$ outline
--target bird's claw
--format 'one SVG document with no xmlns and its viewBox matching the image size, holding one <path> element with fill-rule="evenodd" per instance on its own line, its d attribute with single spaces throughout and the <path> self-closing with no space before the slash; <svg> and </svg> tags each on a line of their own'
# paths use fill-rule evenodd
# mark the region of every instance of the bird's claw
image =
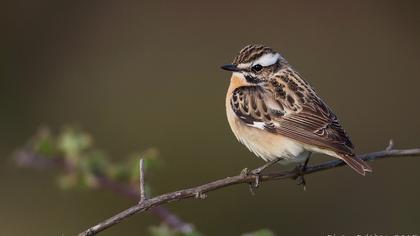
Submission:
<svg viewBox="0 0 420 236">
<path fill-rule="evenodd" d="M 304 177 L 304 173 L 306 169 L 306 165 L 305 164 L 301 164 L 297 166 L 296 166 L 294 170 L 295 174 L 296 175 L 292 178 L 295 180 L 297 180 L 297 185 L 302 186 L 303 186 L 303 190 L 306 191 L 306 181 Z"/>
<path fill-rule="evenodd" d="M 243 177 L 252 176 L 254 179 L 254 181 L 249 183 L 249 188 L 252 195 L 255 195 L 255 191 L 257 187 L 258 188 L 260 181 L 260 171 L 258 171 L 258 169 L 251 171 L 247 169 L 249 168 L 245 168 L 241 171 L 240 175 Z"/>
<path fill-rule="evenodd" d="M 278 158 L 269 162 L 268 162 L 262 166 L 251 171 L 250 171 L 246 168 L 241 171 L 241 176 L 251 176 L 254 178 L 254 182 L 253 183 L 249 183 L 250 190 L 253 195 L 255 194 L 255 189 L 259 187 L 261 176 L 262 171 L 280 161 L 283 158 Z"/>
<path fill-rule="evenodd" d="M 304 176 L 305 175 L 300 175 L 297 179 L 297 185 L 298 185 L 302 186 L 304 191 L 306 191 L 306 182 Z"/>
<path fill-rule="evenodd" d="M 256 191 L 256 190 L 259 186 L 259 175 L 253 175 L 254 177 L 254 181 L 249 183 L 249 189 L 252 195 L 255 195 Z"/>
<path fill-rule="evenodd" d="M 249 172 L 248 168 L 244 168 L 241 172 L 240 175 L 243 177 L 245 177 L 249 175 L 250 171 Z"/>
</svg>

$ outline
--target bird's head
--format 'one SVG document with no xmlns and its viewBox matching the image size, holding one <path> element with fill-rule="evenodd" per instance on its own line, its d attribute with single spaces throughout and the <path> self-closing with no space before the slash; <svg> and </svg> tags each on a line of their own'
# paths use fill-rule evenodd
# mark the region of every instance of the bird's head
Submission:
<svg viewBox="0 0 420 236">
<path fill-rule="evenodd" d="M 248 83 L 254 84 L 265 83 L 268 79 L 285 65 L 288 63 L 285 60 L 279 53 L 272 49 L 263 45 L 253 44 L 247 46 L 243 48 L 235 58 L 232 63 L 233 64 L 228 64 L 221 67 L 222 69 L 230 71 L 234 73 L 238 73 L 243 76 L 243 78 L 247 80 Z"/>
</svg>

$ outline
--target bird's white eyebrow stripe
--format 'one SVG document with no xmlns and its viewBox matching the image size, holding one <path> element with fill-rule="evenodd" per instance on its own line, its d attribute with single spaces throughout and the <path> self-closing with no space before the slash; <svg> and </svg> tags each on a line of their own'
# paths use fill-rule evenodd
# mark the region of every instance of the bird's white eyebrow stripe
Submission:
<svg viewBox="0 0 420 236">
<path fill-rule="evenodd" d="M 242 63 L 237 66 L 237 67 L 241 69 L 247 68 L 251 66 L 251 63 Z"/>
<path fill-rule="evenodd" d="M 263 55 L 259 58 L 254 61 L 252 65 L 255 65 L 260 64 L 262 66 L 268 66 L 272 65 L 277 62 L 277 61 L 280 57 L 280 54 L 278 53 L 268 53 Z"/>
</svg>

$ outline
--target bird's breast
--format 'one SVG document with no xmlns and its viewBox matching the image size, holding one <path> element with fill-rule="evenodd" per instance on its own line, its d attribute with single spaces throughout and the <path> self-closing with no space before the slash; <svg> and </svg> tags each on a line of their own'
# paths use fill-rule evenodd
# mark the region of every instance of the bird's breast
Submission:
<svg viewBox="0 0 420 236">
<path fill-rule="evenodd" d="M 247 125 L 237 117 L 232 108 L 230 102 L 233 91 L 239 87 L 247 85 L 246 81 L 242 78 L 234 74 L 231 79 L 230 85 L 227 93 L 225 102 L 226 108 L 227 118 L 232 131 L 238 140 L 242 143 L 252 152 L 266 161 L 273 160 L 277 158 L 284 158 L 283 164 L 290 162 L 302 162 L 309 154 L 309 152 L 305 150 L 302 144 L 298 142 L 278 134 L 272 133 L 253 127 Z"/>
</svg>

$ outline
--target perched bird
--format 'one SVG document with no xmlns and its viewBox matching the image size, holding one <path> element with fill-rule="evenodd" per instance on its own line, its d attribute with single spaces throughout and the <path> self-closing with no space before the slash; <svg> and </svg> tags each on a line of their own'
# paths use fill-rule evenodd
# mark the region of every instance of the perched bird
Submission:
<svg viewBox="0 0 420 236">
<path fill-rule="evenodd" d="M 229 124 L 236 138 L 255 154 L 268 162 L 279 162 L 284 165 L 293 162 L 300 163 L 304 169 L 312 152 L 325 154 L 340 159 L 360 174 L 365 175 L 365 172 L 371 172 L 372 168 L 363 161 L 356 157 L 353 151 L 354 146 L 340 124 L 336 116 L 315 92 L 313 88 L 302 77 L 279 53 L 269 47 L 261 45 L 248 45 L 242 49 L 234 59 L 232 64 L 224 65 L 222 69 L 233 72 L 226 98 L 226 111 Z"/>
</svg>

